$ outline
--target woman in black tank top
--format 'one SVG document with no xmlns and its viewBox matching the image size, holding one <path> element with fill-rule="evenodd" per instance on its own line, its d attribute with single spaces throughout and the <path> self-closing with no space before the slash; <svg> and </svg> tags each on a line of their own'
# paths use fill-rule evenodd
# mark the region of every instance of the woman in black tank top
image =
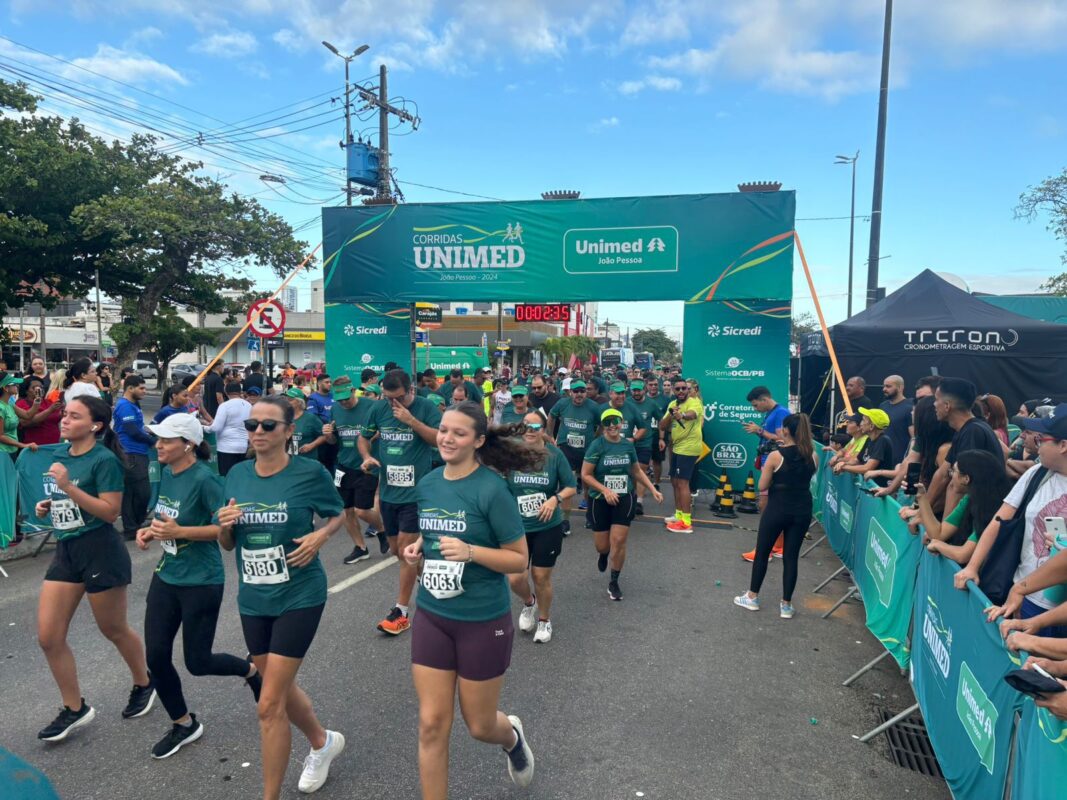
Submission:
<svg viewBox="0 0 1067 800">
<path fill-rule="evenodd" d="M 761 493 L 767 491 L 767 498 L 762 511 L 749 591 L 735 598 L 733 603 L 747 610 L 758 611 L 760 607 L 758 595 L 767 571 L 767 564 L 775 541 L 781 536 L 784 540 L 783 567 L 783 590 L 779 616 L 789 620 L 795 615 L 791 599 L 796 585 L 800 550 L 807 530 L 812 521 L 813 500 L 810 489 L 810 481 L 817 468 L 812 443 L 810 423 L 806 414 L 793 414 L 783 421 L 781 430 L 782 446 L 767 457 L 762 469 L 759 485 Z"/>
</svg>

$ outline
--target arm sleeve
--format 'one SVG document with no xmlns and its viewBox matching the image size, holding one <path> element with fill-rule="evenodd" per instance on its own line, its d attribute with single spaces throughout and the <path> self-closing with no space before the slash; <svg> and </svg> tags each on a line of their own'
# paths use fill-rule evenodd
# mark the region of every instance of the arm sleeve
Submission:
<svg viewBox="0 0 1067 800">
<path fill-rule="evenodd" d="M 964 495 L 962 499 L 958 502 L 956 506 L 948 515 L 944 517 L 944 523 L 952 525 L 957 528 L 959 528 L 969 504 L 969 497 Z"/>
<path fill-rule="evenodd" d="M 230 406 L 225 403 L 219 406 L 211 424 L 207 429 L 213 433 L 219 433 L 225 428 L 230 409 Z"/>
</svg>

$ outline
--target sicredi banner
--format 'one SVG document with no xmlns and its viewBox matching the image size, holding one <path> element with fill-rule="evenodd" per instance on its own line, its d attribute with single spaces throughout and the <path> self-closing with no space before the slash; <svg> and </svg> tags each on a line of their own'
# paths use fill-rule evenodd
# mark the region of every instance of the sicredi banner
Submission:
<svg viewBox="0 0 1067 800">
<path fill-rule="evenodd" d="M 325 297 L 328 303 L 483 300 L 490 301 L 708 300 L 792 297 L 794 192 L 763 192 L 522 202 L 411 204 L 323 209 Z"/>
<path fill-rule="evenodd" d="M 760 384 L 770 389 L 771 395 L 783 405 L 788 403 L 789 344 L 791 330 L 790 303 L 780 301 L 712 301 L 686 304 L 684 320 L 685 377 L 698 381 L 704 408 L 703 438 L 710 451 L 698 464 L 698 487 L 716 487 L 721 472 L 726 472 L 734 490 L 741 491 L 750 470 L 758 482 L 755 465 L 760 438 L 743 430 L 745 422 L 763 423 L 764 414 L 754 409 L 746 395 Z"/>
<path fill-rule="evenodd" d="M 362 370 L 370 367 L 380 374 L 388 362 L 394 362 L 404 369 L 410 369 L 410 310 L 408 305 L 380 303 L 356 303 L 326 306 L 326 362 L 333 378 L 345 373 L 358 387 Z"/>
</svg>

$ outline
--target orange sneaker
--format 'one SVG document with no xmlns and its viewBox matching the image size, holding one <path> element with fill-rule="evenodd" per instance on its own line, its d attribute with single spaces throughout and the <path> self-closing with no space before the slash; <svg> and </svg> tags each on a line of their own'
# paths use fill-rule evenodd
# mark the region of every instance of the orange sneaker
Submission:
<svg viewBox="0 0 1067 800">
<path fill-rule="evenodd" d="M 741 556 L 743 560 L 750 563 L 754 561 L 755 557 L 755 549 L 742 554 Z M 773 556 L 773 555 L 767 557 L 769 562 Z"/>
<path fill-rule="evenodd" d="M 410 622 L 409 617 L 402 612 L 399 608 L 394 606 L 386 618 L 378 624 L 377 629 L 382 632 L 392 635 L 398 635 L 407 630 L 410 626 Z"/>
<path fill-rule="evenodd" d="M 772 558 L 782 559 L 784 556 L 784 548 L 780 547 L 773 547 L 771 553 Z"/>
<path fill-rule="evenodd" d="M 692 526 L 679 519 L 666 524 L 666 527 L 669 531 L 677 533 L 693 533 Z"/>
</svg>

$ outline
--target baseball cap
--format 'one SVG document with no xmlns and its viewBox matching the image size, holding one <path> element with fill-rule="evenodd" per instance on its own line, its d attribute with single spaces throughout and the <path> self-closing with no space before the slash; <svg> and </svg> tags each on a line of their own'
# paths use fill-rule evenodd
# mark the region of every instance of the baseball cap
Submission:
<svg viewBox="0 0 1067 800">
<path fill-rule="evenodd" d="M 842 419 L 846 422 L 851 422 L 857 424 L 861 423 L 864 416 L 860 413 L 855 413 L 851 415 L 845 415 Z"/>
<path fill-rule="evenodd" d="M 440 405 L 445 403 L 444 399 L 441 395 L 435 394 L 426 395 L 426 399 L 436 405 Z"/>
<path fill-rule="evenodd" d="M 1047 417 L 1041 418 L 1027 418 L 1020 420 L 1020 427 L 1059 439 L 1067 439 L 1067 403 L 1062 403 L 1054 407 Z"/>
<path fill-rule="evenodd" d="M 888 414 L 884 411 L 880 409 L 873 409 L 859 408 L 859 414 L 870 419 L 871 423 L 876 428 L 883 430 L 889 426 L 890 421 Z"/>
<path fill-rule="evenodd" d="M 572 380 L 569 378 L 567 378 L 562 381 L 561 386 L 561 391 L 567 391 L 571 389 Z"/>
<path fill-rule="evenodd" d="M 259 396 L 263 393 L 259 386 L 254 386 L 246 389 L 246 394 L 253 396 Z"/>
<path fill-rule="evenodd" d="M 564 367 L 560 367 L 556 372 L 560 375 L 564 375 L 568 374 L 568 370 Z"/>
<path fill-rule="evenodd" d="M 630 390 L 636 390 L 640 391 L 645 389 L 645 382 L 642 380 L 633 380 L 630 385 Z"/>
<path fill-rule="evenodd" d="M 199 445 L 203 440 L 203 429 L 201 425 L 193 415 L 185 413 L 177 413 L 169 416 L 157 424 L 149 424 L 145 426 L 150 432 L 160 438 L 181 438 L 191 442 L 195 445 Z"/>
<path fill-rule="evenodd" d="M 524 396 L 528 395 L 528 388 L 525 386 L 518 385 L 511 388 L 511 392 L 512 396 Z"/>
<path fill-rule="evenodd" d="M 343 400 L 351 398 L 354 390 L 351 379 L 346 376 L 342 376 L 333 382 L 331 393 L 334 400 Z"/>
<path fill-rule="evenodd" d="M 3 381 L 0 381 L 0 388 L 10 385 L 19 385 L 23 383 L 23 379 L 11 374 L 4 376 Z"/>
<path fill-rule="evenodd" d="M 304 399 L 304 393 L 299 389 L 294 387 L 287 390 L 285 394 L 287 397 L 294 398 Z"/>
<path fill-rule="evenodd" d="M 623 414 L 617 409 L 613 408 L 609 408 L 603 411 L 600 418 L 602 422 L 612 417 L 617 417 L 622 418 Z"/>
<path fill-rule="evenodd" d="M 366 386 L 363 390 L 366 394 L 380 395 L 382 390 L 379 384 L 374 383 Z"/>
<path fill-rule="evenodd" d="M 569 387 L 572 391 L 576 389 L 583 389 L 587 388 L 586 383 L 582 380 L 574 380 L 570 382 Z"/>
<path fill-rule="evenodd" d="M 611 392 L 622 393 L 626 391 L 626 387 L 625 383 L 618 381 L 611 384 L 610 388 Z"/>
</svg>

